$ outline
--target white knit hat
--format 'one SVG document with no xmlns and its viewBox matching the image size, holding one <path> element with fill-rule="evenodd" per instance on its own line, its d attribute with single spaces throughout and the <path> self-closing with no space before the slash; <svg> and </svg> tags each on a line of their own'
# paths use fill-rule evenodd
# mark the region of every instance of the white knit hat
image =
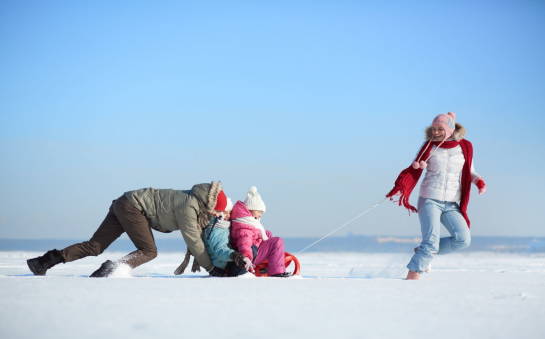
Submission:
<svg viewBox="0 0 545 339">
<path fill-rule="evenodd" d="M 226 211 L 230 212 L 233 208 L 233 204 L 231 199 L 228 196 L 227 199 L 227 204 L 225 210 Z"/>
<path fill-rule="evenodd" d="M 256 210 L 266 212 L 266 208 L 265 204 L 262 199 L 255 186 L 251 186 L 247 194 L 247 196 L 244 202 L 248 209 L 249 210 Z"/>
</svg>

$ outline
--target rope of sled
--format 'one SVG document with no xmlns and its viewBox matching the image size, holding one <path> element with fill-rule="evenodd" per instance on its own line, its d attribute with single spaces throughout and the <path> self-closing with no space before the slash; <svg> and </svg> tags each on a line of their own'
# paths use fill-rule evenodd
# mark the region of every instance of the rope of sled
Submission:
<svg viewBox="0 0 545 339">
<path fill-rule="evenodd" d="M 320 238 L 297 252 L 295 254 L 300 254 L 312 247 L 321 241 L 329 237 L 340 230 L 344 228 L 365 215 L 380 205 L 389 198 L 385 198 L 378 201 L 365 210 L 360 213 L 347 221 L 340 226 L 336 228 Z M 183 274 L 187 266 L 188 266 L 191 254 L 188 250 L 183 261 L 174 272 L 175 275 Z M 200 267 L 195 259 L 193 262 L 192 272 L 200 271 Z"/>
<path fill-rule="evenodd" d="M 302 253 L 315 245 L 321 241 L 327 238 L 340 230 L 345 227 L 349 225 L 358 219 L 362 217 L 380 205 L 389 198 L 384 198 L 379 201 L 375 203 L 365 210 L 354 217 L 347 221 L 337 228 L 331 231 L 317 240 L 295 253 L 298 254 Z"/>
</svg>

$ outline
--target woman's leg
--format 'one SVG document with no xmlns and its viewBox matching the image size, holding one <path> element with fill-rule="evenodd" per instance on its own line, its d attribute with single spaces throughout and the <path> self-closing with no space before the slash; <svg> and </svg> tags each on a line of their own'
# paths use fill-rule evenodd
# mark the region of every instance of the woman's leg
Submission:
<svg viewBox="0 0 545 339">
<path fill-rule="evenodd" d="M 271 238 L 262 242 L 258 249 L 257 255 L 254 259 L 254 264 L 257 265 L 267 260 L 268 262 L 267 267 L 267 271 L 269 275 L 281 274 L 285 272 L 284 251 L 284 242 L 282 238 L 276 237 Z"/>
<path fill-rule="evenodd" d="M 113 207 L 117 200 L 114 200 L 106 217 L 89 241 L 78 243 L 65 248 L 61 252 L 65 262 L 70 262 L 88 256 L 97 256 L 103 252 L 109 245 L 121 235 L 124 231 L 119 221 L 113 211 Z"/>
<path fill-rule="evenodd" d="M 90 240 L 69 246 L 60 251 L 54 249 L 39 257 L 26 260 L 31 271 L 36 275 L 45 275 L 47 270 L 60 263 L 70 262 L 88 256 L 96 256 L 100 254 L 116 239 L 124 232 L 113 211 L 112 207 L 116 201 L 114 200 L 107 215 L 99 227 Z"/>
<path fill-rule="evenodd" d="M 119 262 L 127 264 L 132 268 L 134 268 L 147 262 L 153 259 L 157 256 L 157 250 L 151 228 L 148 221 L 141 211 L 134 207 L 130 201 L 125 197 L 123 195 L 113 206 L 113 210 L 122 227 L 136 247 L 137 249 L 119 260 Z"/>
<path fill-rule="evenodd" d="M 439 254 L 445 254 L 468 247 L 471 242 L 471 237 L 469 228 L 466 221 L 460 212 L 459 207 L 457 203 L 447 203 L 447 207 L 441 218 L 441 222 L 452 236 L 448 237 L 444 237 L 440 239 L 440 247 Z"/>
<path fill-rule="evenodd" d="M 432 199 L 419 198 L 418 207 L 418 214 L 421 226 L 422 238 L 421 244 L 415 249 L 415 253 L 407 266 L 410 271 L 419 273 L 424 272 L 429 265 L 433 257 L 433 254 L 437 253 L 439 249 L 439 243 L 442 208 L 441 203 Z"/>
</svg>

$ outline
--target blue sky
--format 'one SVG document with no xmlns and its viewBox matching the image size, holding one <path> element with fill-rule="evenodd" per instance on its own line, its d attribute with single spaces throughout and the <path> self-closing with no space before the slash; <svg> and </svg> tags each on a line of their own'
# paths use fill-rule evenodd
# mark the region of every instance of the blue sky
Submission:
<svg viewBox="0 0 545 339">
<path fill-rule="evenodd" d="M 230 197 L 241 200 L 249 186 L 257 185 L 270 209 L 263 220 L 274 233 L 285 236 L 319 236 L 336 227 L 381 198 L 390 189 L 398 172 L 409 164 L 422 141 L 423 131 L 436 114 L 454 110 L 476 149 L 475 165 L 490 185 L 486 196 L 472 195 L 470 210 L 474 235 L 545 235 L 542 195 L 545 190 L 543 131 L 545 124 L 545 1 L 392 1 L 291 1 L 259 2 L 163 1 L 159 3 L 139 1 L 4 1 L 0 3 L 0 151 L 1 158 L 0 237 L 21 238 L 88 238 L 100 223 L 111 201 L 128 190 L 144 187 L 189 189 L 194 183 L 222 180 Z M 417 216 L 408 217 L 405 210 L 385 203 L 345 231 L 360 234 L 419 235 Z"/>
</svg>

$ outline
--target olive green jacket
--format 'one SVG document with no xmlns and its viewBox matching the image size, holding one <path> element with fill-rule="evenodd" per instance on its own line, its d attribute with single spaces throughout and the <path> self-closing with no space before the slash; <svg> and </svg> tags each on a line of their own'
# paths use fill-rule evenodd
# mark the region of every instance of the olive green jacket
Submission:
<svg viewBox="0 0 545 339">
<path fill-rule="evenodd" d="M 202 230 L 208 223 L 217 201 L 217 197 L 222 188 L 220 182 L 213 182 L 194 185 L 191 190 L 179 190 L 146 188 L 127 192 L 123 194 L 145 215 L 153 229 L 165 233 L 180 229 L 188 249 L 196 259 L 199 265 L 210 271 L 213 267 L 202 240 Z"/>
</svg>

